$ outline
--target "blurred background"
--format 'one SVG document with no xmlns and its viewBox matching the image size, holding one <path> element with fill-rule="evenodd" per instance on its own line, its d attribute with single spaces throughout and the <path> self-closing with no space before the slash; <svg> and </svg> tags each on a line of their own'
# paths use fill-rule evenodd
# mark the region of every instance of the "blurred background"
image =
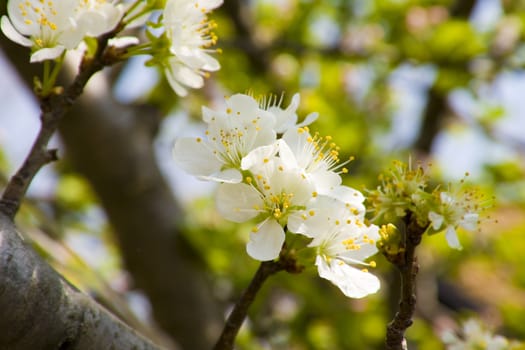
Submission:
<svg viewBox="0 0 525 350">
<path fill-rule="evenodd" d="M 176 137 L 201 134 L 205 128 L 200 122 L 202 105 L 219 109 L 224 96 L 240 92 L 282 95 L 286 107 L 295 92 L 301 93 L 300 118 L 315 110 L 320 116 L 311 128 L 335 139 L 344 157 L 355 156 L 344 182 L 360 190 L 377 187 L 377 177 L 394 159 L 430 162 L 432 179 L 447 183 L 465 178 L 495 200 L 477 232 L 459 232 L 463 251 L 449 249 L 443 235 L 425 236 L 417 253 L 421 267 L 418 282 L 419 301 L 414 322 L 407 335 L 411 349 L 444 349 L 439 336 L 446 329 L 458 329 L 458 322 L 474 315 L 490 328 L 511 339 L 525 339 L 525 42 L 525 1 L 519 0 L 323 0 L 228 0 L 210 16 L 218 25 L 221 70 L 209 77 L 204 88 L 178 99 L 160 73 L 143 65 L 145 59 L 138 57 L 100 73 L 90 81 L 83 97 L 63 121 L 53 145 L 59 148 L 61 160 L 39 172 L 16 222 L 35 248 L 66 278 L 143 333 L 169 348 L 208 349 L 215 339 L 225 316 L 259 265 L 244 252 L 250 226 L 225 222 L 216 212 L 212 197 L 214 186 L 185 175 L 171 160 L 171 147 Z M 397 308 L 398 287 L 397 273 L 379 256 L 377 272 L 383 283 L 379 293 L 362 300 L 347 299 L 330 282 L 320 279 L 312 266 L 297 276 L 281 273 L 267 281 L 238 338 L 238 349 L 382 349 L 386 325 Z M 41 67 L 29 64 L 28 52 L 0 35 L 0 181 L 4 182 L 20 166 L 39 128 L 39 108 L 31 90 L 33 76 L 40 76 Z M 71 75 L 63 74 L 62 83 L 70 81 Z M 0 3 L 0 14 L 6 14 L 4 2 Z"/>
</svg>

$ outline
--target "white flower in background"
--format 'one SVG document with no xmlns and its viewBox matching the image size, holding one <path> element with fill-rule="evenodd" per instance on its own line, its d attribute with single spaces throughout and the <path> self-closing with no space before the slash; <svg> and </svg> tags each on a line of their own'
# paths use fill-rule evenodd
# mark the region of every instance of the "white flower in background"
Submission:
<svg viewBox="0 0 525 350">
<path fill-rule="evenodd" d="M 256 148 L 274 143 L 276 136 L 274 129 L 275 118 L 272 114 L 260 109 L 258 103 L 252 97 L 241 94 L 236 94 L 227 99 L 225 109 L 217 111 L 203 107 L 203 119 L 208 125 L 205 138 L 181 138 L 176 141 L 173 151 L 174 158 L 177 164 L 189 173 L 201 179 L 207 180 L 233 183 L 242 182 L 241 163 L 243 158 Z"/>
<path fill-rule="evenodd" d="M 317 249 L 316 265 L 320 276 L 329 280 L 338 287 L 346 296 L 354 298 L 361 298 L 369 294 L 377 292 L 380 287 L 379 279 L 362 266 L 375 267 L 375 262 L 367 263 L 363 261 L 377 252 L 376 242 L 380 237 L 377 226 L 364 224 L 364 214 L 358 212 L 352 203 L 345 203 L 333 198 L 319 197 L 317 201 L 310 207 L 303 211 L 289 216 L 288 227 L 290 231 L 305 235 L 313 239 L 309 246 Z"/>
<path fill-rule="evenodd" d="M 439 197 L 440 201 L 440 205 L 438 209 L 429 212 L 428 216 L 433 230 L 438 231 L 445 229 L 447 242 L 451 248 L 460 249 L 462 248 L 457 236 L 456 230 L 459 226 L 470 231 L 475 230 L 479 220 L 478 207 L 475 203 L 473 192 L 458 193 L 454 195 L 448 192 L 440 192 Z"/>
<path fill-rule="evenodd" d="M 476 350 L 480 349 L 487 350 L 506 350 L 512 348 L 507 339 L 498 335 L 492 335 L 490 331 L 484 329 L 478 320 L 470 319 L 463 323 L 462 332 L 462 336 L 458 337 L 453 331 L 446 331 L 441 337 L 446 346 L 446 350 Z"/>
<path fill-rule="evenodd" d="M 303 173 L 315 183 L 320 194 L 324 194 L 331 191 L 341 184 L 341 178 L 339 174 L 347 173 L 347 169 L 344 167 L 350 160 L 341 163 L 339 157 L 339 147 L 332 140 L 331 136 L 321 137 L 316 133 L 313 137 L 310 133 L 308 127 L 290 128 L 283 136 L 280 145 L 280 156 L 287 165 L 301 169 Z"/>
<path fill-rule="evenodd" d="M 252 165 L 244 170 L 252 174 L 244 179 L 245 183 L 231 184 L 221 184 L 217 192 L 216 203 L 218 210 L 226 219 L 236 222 L 244 222 L 254 218 L 258 218 L 258 223 L 252 230 L 247 248 L 248 254 L 255 259 L 262 261 L 272 260 L 278 257 L 285 239 L 284 226 L 289 215 L 305 208 L 307 203 L 315 196 L 314 187 L 299 171 L 287 169 L 280 158 L 273 156 L 276 151 L 274 145 L 257 148 L 247 157 L 244 165 Z"/>
<path fill-rule="evenodd" d="M 306 116 L 303 122 L 297 124 L 298 117 L 296 112 L 300 102 L 300 97 L 299 93 L 295 93 L 290 104 L 286 109 L 281 108 L 282 100 L 282 94 L 279 100 L 274 96 L 270 95 L 270 96 L 261 98 L 260 103 L 262 108 L 274 114 L 276 118 L 276 124 L 275 129 L 277 133 L 283 133 L 290 129 L 306 126 L 310 124 L 316 120 L 318 116 L 318 113 L 314 112 Z"/>
<path fill-rule="evenodd" d="M 9 39 L 21 45 L 32 48 L 31 62 L 35 62 L 54 59 L 58 57 L 66 50 L 76 48 L 86 36 L 98 36 L 115 28 L 124 13 L 121 5 L 114 5 L 111 1 L 95 0 L 59 0 L 51 1 L 9 0 L 7 6 L 8 17 L 2 16 L 0 25 L 3 32 Z"/>
<path fill-rule="evenodd" d="M 207 15 L 210 11 L 222 5 L 223 0 L 167 0 L 163 14 L 162 22 L 170 45 L 169 50 L 171 54 L 162 62 L 168 82 L 176 93 L 181 96 L 187 96 L 187 88 L 201 88 L 204 84 L 204 77 L 208 76 L 210 72 L 220 70 L 220 63 L 208 53 L 217 51 L 209 48 L 217 43 L 217 37 L 212 31 L 216 26 L 214 22 L 208 20 Z"/>
</svg>

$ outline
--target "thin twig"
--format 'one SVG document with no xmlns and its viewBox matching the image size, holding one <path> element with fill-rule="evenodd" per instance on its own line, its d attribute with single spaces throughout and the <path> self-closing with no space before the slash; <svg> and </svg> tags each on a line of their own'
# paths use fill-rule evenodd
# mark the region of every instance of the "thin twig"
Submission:
<svg viewBox="0 0 525 350">
<path fill-rule="evenodd" d="M 57 159 L 56 150 L 51 150 L 47 148 L 50 139 L 57 129 L 60 121 L 83 91 L 85 86 L 90 78 L 105 66 L 115 63 L 118 59 L 114 51 L 106 50 L 108 40 L 116 34 L 120 29 L 116 29 L 98 38 L 98 49 L 94 56 L 82 62 L 79 73 L 69 87 L 63 90 L 57 88 L 48 95 L 41 98 L 41 124 L 39 132 L 23 164 L 8 182 L 0 200 L 0 211 L 10 218 L 14 218 L 33 178 L 44 165 Z"/>
<path fill-rule="evenodd" d="M 249 285 L 235 305 L 226 322 L 221 335 L 213 349 L 216 350 L 228 350 L 233 349 L 235 339 L 240 328 L 246 317 L 248 310 L 266 279 L 277 272 L 286 269 L 279 261 L 267 261 L 261 263 L 258 269 Z"/>
<path fill-rule="evenodd" d="M 420 227 L 413 216 L 409 214 L 405 219 L 406 227 L 405 246 L 402 259 L 390 259 L 398 269 L 400 273 L 401 283 L 401 297 L 398 311 L 387 327 L 386 342 L 386 350 L 407 350 L 407 345 L 404 336 L 405 332 L 413 323 L 412 318 L 414 314 L 416 306 L 416 279 L 419 268 L 415 254 L 416 247 L 420 244 L 422 236 L 426 228 Z"/>
<path fill-rule="evenodd" d="M 213 350 L 229 350 L 233 349 L 235 339 L 240 328 L 246 317 L 249 308 L 253 302 L 257 294 L 268 277 L 280 271 L 285 271 L 292 274 L 296 274 L 302 272 L 305 266 L 298 264 L 293 248 L 289 250 L 285 242 L 282 249 L 278 260 L 262 262 L 259 267 L 249 285 L 235 305 L 232 311 L 228 317 L 222 332 Z"/>
</svg>

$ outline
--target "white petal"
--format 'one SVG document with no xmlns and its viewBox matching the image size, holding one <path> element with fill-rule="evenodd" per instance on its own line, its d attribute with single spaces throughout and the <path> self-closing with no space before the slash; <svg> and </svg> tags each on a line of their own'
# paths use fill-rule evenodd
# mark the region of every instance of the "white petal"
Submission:
<svg viewBox="0 0 525 350">
<path fill-rule="evenodd" d="M 225 219 L 235 222 L 244 222 L 257 216 L 260 212 L 259 208 L 263 208 L 264 203 L 259 194 L 253 187 L 243 183 L 231 184 L 227 183 L 223 183 L 218 188 L 216 196 L 216 205 L 219 212 Z"/>
<path fill-rule="evenodd" d="M 123 48 L 135 45 L 138 45 L 140 42 L 138 38 L 133 36 L 124 36 L 120 37 L 109 39 L 108 44 L 110 46 L 118 48 Z"/>
<path fill-rule="evenodd" d="M 172 73 L 170 69 L 165 69 L 165 75 L 171 87 L 177 95 L 183 97 L 187 96 L 188 90 L 180 84 L 173 74 Z"/>
<path fill-rule="evenodd" d="M 278 148 L 277 142 L 271 145 L 258 147 L 251 151 L 242 159 L 241 164 L 241 169 L 246 170 L 250 169 L 255 166 L 260 165 L 267 159 L 271 158 L 276 155 Z"/>
<path fill-rule="evenodd" d="M 361 298 L 378 291 L 380 287 L 380 283 L 378 278 L 371 274 L 352 267 L 342 262 L 335 259 L 332 259 L 331 263 L 326 262 L 326 260 L 319 256 L 317 256 L 316 261 L 318 268 L 319 275 L 323 278 L 330 280 L 334 284 L 347 296 L 353 298 Z"/>
<path fill-rule="evenodd" d="M 200 68 L 207 71 L 216 71 L 220 69 L 221 67 L 219 61 L 213 57 L 205 53 L 201 53 L 204 62 L 205 62 L 204 66 Z"/>
<path fill-rule="evenodd" d="M 183 84 L 189 87 L 198 89 L 204 85 L 204 80 L 201 76 L 191 69 L 185 66 L 179 65 L 178 64 L 171 67 L 174 78 Z"/>
<path fill-rule="evenodd" d="M 452 248 L 460 250 L 462 249 L 462 247 L 457 236 L 456 229 L 452 226 L 448 226 L 446 232 L 446 238 L 448 245 Z"/>
<path fill-rule="evenodd" d="M 283 229 L 277 221 L 272 219 L 268 219 L 258 228 L 258 232 L 250 232 L 250 240 L 246 248 L 249 255 L 253 258 L 260 261 L 267 261 L 272 260 L 278 257 L 285 239 L 285 234 Z"/>
<path fill-rule="evenodd" d="M 226 102 L 228 107 L 232 108 L 232 115 L 241 115 L 245 117 L 252 118 L 256 117 L 255 113 L 259 112 L 258 102 L 250 96 L 242 94 L 236 94 L 228 98 Z"/>
<path fill-rule="evenodd" d="M 309 174 L 308 175 L 311 181 L 315 183 L 318 193 L 322 194 L 331 193 L 331 189 L 339 188 L 342 182 L 341 176 L 334 172 L 330 171 L 316 171 Z"/>
<path fill-rule="evenodd" d="M 44 48 L 39 50 L 35 52 L 31 55 L 30 60 L 31 63 L 38 62 L 46 60 L 51 60 L 55 59 L 61 55 L 64 51 L 66 49 L 62 46 L 54 46 L 56 47 L 48 48 Z"/>
<path fill-rule="evenodd" d="M 444 217 L 443 216 L 432 211 L 430 211 L 428 215 L 428 217 L 432 224 L 432 228 L 437 231 L 438 230 L 440 229 L 443 223 L 444 219 Z"/>
<path fill-rule="evenodd" d="M 205 180 L 218 182 L 231 183 L 238 183 L 242 181 L 242 175 L 240 171 L 236 169 L 230 168 L 219 172 L 204 176 L 198 176 L 200 179 Z"/>
<path fill-rule="evenodd" d="M 463 218 L 460 222 L 460 226 L 467 230 L 472 231 L 476 229 L 478 222 L 479 215 L 476 213 L 468 213 L 463 216 Z"/>
<path fill-rule="evenodd" d="M 296 127 L 301 127 L 309 125 L 315 121 L 318 117 L 318 113 L 317 112 L 313 112 L 309 114 L 308 114 L 303 121 L 304 122 L 298 123 Z"/>
<path fill-rule="evenodd" d="M 194 137 L 184 137 L 176 140 L 172 153 L 175 161 L 180 167 L 192 175 L 201 176 L 208 176 L 220 172 L 222 164 L 214 155 L 210 149 L 206 147 L 205 141 Z"/>
<path fill-rule="evenodd" d="M 296 156 L 293 152 L 290 147 L 284 139 L 280 139 L 278 142 L 279 148 L 279 155 L 283 162 L 287 167 L 292 168 L 298 168 L 299 166 Z"/>
<path fill-rule="evenodd" d="M 199 2 L 204 9 L 208 12 L 222 5 L 223 1 L 224 0 L 205 0 Z"/>
<path fill-rule="evenodd" d="M 18 44 L 23 46 L 30 47 L 33 45 L 33 42 L 29 39 L 20 34 L 14 27 L 11 22 L 7 16 L 2 16 L 0 20 L 0 27 L 2 32 L 12 41 Z"/>
</svg>

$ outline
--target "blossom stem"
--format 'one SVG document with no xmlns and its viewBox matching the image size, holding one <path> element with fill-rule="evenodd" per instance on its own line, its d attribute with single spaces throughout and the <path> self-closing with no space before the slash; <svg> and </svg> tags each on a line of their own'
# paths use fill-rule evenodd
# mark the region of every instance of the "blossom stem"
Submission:
<svg viewBox="0 0 525 350">
<path fill-rule="evenodd" d="M 276 261 L 267 261 L 261 263 L 252 280 L 235 305 L 227 319 L 221 335 L 213 349 L 216 350 L 229 350 L 233 349 L 235 339 L 240 328 L 247 315 L 247 312 L 266 279 L 272 275 L 287 268 L 280 260 Z"/>
<path fill-rule="evenodd" d="M 104 55 L 108 40 L 115 35 L 119 27 L 114 30 L 99 37 L 98 49 L 94 57 L 83 62 L 80 70 L 74 81 L 67 89 L 54 91 L 49 87 L 49 94 L 41 94 L 41 123 L 39 132 L 23 164 L 9 181 L 0 199 L 0 211 L 12 219 L 16 214 L 31 182 L 38 171 L 46 164 L 58 158 L 56 150 L 47 148 L 50 139 L 56 130 L 62 118 L 69 110 L 78 97 L 82 94 L 84 88 L 90 78 L 105 66 L 118 61 L 118 58 L 109 58 Z M 58 73 L 58 69 L 51 71 L 48 65 L 44 73 L 45 84 L 55 79 Z M 60 61 L 57 65 L 62 65 Z"/>
<path fill-rule="evenodd" d="M 407 345 L 404 335 L 406 331 L 413 323 L 412 318 L 415 311 L 416 303 L 416 279 L 419 268 L 415 254 L 416 247 L 420 244 L 423 233 L 426 231 L 426 227 L 422 227 L 417 224 L 415 216 L 409 213 L 404 219 L 406 225 L 405 248 L 396 259 L 386 258 L 396 266 L 400 273 L 401 283 L 401 295 L 399 305 L 399 309 L 391 322 L 387 325 L 386 340 L 385 342 L 387 350 L 407 350 Z"/>
</svg>

